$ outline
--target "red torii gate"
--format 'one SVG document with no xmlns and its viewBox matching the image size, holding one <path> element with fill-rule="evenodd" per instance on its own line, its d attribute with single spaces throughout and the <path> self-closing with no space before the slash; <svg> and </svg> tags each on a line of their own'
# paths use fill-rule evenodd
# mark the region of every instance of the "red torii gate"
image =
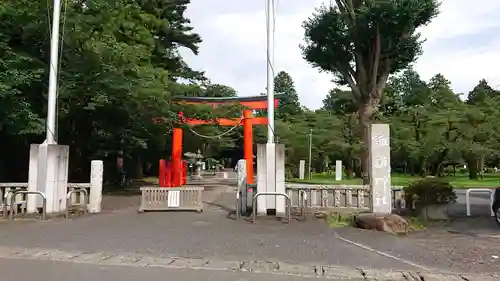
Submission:
<svg viewBox="0 0 500 281">
<path fill-rule="evenodd" d="M 214 121 L 186 118 L 182 112 L 179 113 L 180 122 L 190 125 L 195 125 L 212 124 L 216 123 L 222 126 L 235 126 L 243 124 L 244 130 L 244 157 L 247 167 L 247 181 L 250 185 L 254 183 L 253 159 L 253 125 L 268 125 L 267 117 L 253 117 L 253 110 L 260 109 L 268 109 L 267 96 L 233 97 L 195 97 L 179 96 L 172 99 L 176 102 L 191 104 L 207 104 L 215 107 L 219 105 L 226 104 L 237 103 L 247 109 L 243 109 L 243 118 L 230 119 L 228 118 L 221 118 Z M 176 187 L 180 186 L 185 182 L 182 161 L 182 135 L 183 133 L 181 128 L 173 128 L 172 153 L 172 174 L 171 185 Z M 278 107 L 279 95 L 275 95 L 274 106 Z M 160 177 L 162 173 L 160 167 Z M 160 178 L 160 186 L 162 181 Z"/>
</svg>

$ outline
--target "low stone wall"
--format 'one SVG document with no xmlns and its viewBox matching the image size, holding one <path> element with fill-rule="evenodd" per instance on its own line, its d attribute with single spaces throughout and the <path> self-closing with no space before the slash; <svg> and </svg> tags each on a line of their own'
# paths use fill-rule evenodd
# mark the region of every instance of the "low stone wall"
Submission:
<svg viewBox="0 0 500 281">
<path fill-rule="evenodd" d="M 328 210 L 343 210 L 365 211 L 369 210 L 370 190 L 370 185 L 320 185 L 298 184 L 287 183 L 285 186 L 287 194 L 291 199 L 293 208 L 300 208 L 301 195 L 305 193 L 307 197 L 307 206 L 310 211 Z M 399 186 L 393 186 L 392 199 L 393 208 L 397 209 L 404 208 L 403 188 Z"/>
</svg>

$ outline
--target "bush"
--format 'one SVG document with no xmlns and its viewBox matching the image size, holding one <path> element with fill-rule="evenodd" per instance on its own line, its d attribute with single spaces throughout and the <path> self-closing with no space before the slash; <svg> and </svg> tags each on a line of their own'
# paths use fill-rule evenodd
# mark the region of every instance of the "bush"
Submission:
<svg viewBox="0 0 500 281">
<path fill-rule="evenodd" d="M 407 206 L 413 206 L 417 209 L 431 205 L 441 205 L 446 204 L 455 203 L 457 198 L 453 188 L 449 181 L 443 179 L 437 178 L 426 178 L 421 180 L 413 182 L 409 186 L 404 188 L 404 194 Z"/>
</svg>

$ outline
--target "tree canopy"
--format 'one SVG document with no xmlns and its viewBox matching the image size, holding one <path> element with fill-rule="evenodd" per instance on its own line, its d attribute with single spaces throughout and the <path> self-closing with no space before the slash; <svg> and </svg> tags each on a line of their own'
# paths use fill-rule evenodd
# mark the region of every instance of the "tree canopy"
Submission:
<svg viewBox="0 0 500 281">
<path fill-rule="evenodd" d="M 410 65 L 421 52 L 421 41 L 417 29 L 437 15 L 438 3 L 431 0 L 401 1 L 348 1 L 338 0 L 333 7 L 323 6 L 304 23 L 305 42 L 302 47 L 304 58 L 313 65 L 332 74 L 338 83 L 334 89 L 325 89 L 322 109 L 312 110 L 301 105 L 298 98 L 310 95 L 296 89 L 291 75 L 286 70 L 276 73 L 274 91 L 283 97 L 276 115 L 276 133 L 278 141 L 286 146 L 287 178 L 298 177 L 298 161 L 308 159 L 309 133 L 312 129 L 312 169 L 318 172 L 328 170 L 336 160 L 343 160 L 347 177 L 366 177 L 362 170 L 366 149 L 365 129 L 373 120 L 389 123 L 391 128 L 391 158 L 393 171 L 410 174 L 442 176 L 464 168 L 471 178 L 479 178 L 483 170 L 498 167 L 500 130 L 496 124 L 500 117 L 500 91 L 483 80 L 467 94 L 455 93 L 446 77 L 438 73 L 426 82 Z M 127 171 L 131 176 L 156 175 L 158 160 L 171 154 L 171 129 L 178 124 L 178 111 L 197 118 L 237 117 L 243 108 L 232 105 L 215 109 L 207 106 L 191 106 L 172 103 L 173 96 L 227 97 L 239 95 L 230 85 L 212 83 L 203 72 L 191 68 L 180 55 L 180 49 L 185 48 L 196 54 L 202 39 L 191 26 L 185 13 L 190 1 L 87 0 L 65 2 L 61 26 L 61 55 L 57 113 L 57 142 L 70 145 L 70 180 L 76 181 L 88 179 L 90 159 L 101 159 L 105 161 L 106 181 L 112 181 L 117 157 L 124 156 Z M 50 8 L 44 1 L 5 0 L 0 3 L 0 108 L 3 113 L 0 117 L 0 178 L 5 181 L 27 181 L 29 144 L 44 142 L 49 62 Z M 184 129 L 184 152 L 200 152 L 207 157 L 225 159 L 228 166 L 243 156 L 242 128 L 223 134 L 230 128 L 210 125 Z M 265 126 L 254 126 L 254 143 L 264 143 L 267 130 Z"/>
<path fill-rule="evenodd" d="M 389 75 L 397 72 L 405 68 L 418 57 L 421 52 L 421 39 L 417 29 L 430 22 L 433 17 L 437 15 L 439 5 L 437 0 L 420 0 L 410 1 L 380 0 L 364 1 L 336 0 L 335 5 L 323 6 L 303 24 L 305 31 L 305 43 L 302 47 L 304 58 L 315 67 L 333 74 L 338 84 L 349 86 L 358 110 L 359 119 L 362 127 L 364 180 L 368 182 L 368 165 L 369 149 L 368 128 L 384 96 L 384 91 Z"/>
</svg>

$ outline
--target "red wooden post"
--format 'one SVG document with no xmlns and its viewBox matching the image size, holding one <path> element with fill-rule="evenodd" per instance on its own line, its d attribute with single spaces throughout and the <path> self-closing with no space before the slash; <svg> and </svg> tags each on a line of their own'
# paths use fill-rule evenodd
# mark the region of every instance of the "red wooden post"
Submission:
<svg viewBox="0 0 500 281">
<path fill-rule="evenodd" d="M 167 161 L 166 165 L 165 180 L 165 186 L 168 187 L 172 187 L 172 165 L 170 161 Z"/>
<path fill-rule="evenodd" d="M 182 168 L 182 180 L 183 178 L 182 183 L 183 185 L 187 184 L 188 168 L 187 161 L 185 160 L 181 163 L 183 163 Z"/>
<path fill-rule="evenodd" d="M 172 178 L 172 186 L 176 187 L 180 187 L 182 184 L 182 176 L 181 178 L 182 173 L 181 169 L 182 169 L 182 129 L 180 128 L 174 128 L 173 130 L 172 153 L 172 169 L 173 173 Z"/>
<path fill-rule="evenodd" d="M 166 166 L 165 166 L 166 164 L 164 159 L 160 159 L 159 164 L 159 186 L 162 187 L 166 187 Z"/>
<path fill-rule="evenodd" d="M 246 160 L 247 180 L 247 184 L 254 184 L 253 157 L 253 140 L 252 115 L 252 110 L 244 110 L 243 114 L 244 120 L 243 119 L 244 133 L 244 159 Z"/>
</svg>

